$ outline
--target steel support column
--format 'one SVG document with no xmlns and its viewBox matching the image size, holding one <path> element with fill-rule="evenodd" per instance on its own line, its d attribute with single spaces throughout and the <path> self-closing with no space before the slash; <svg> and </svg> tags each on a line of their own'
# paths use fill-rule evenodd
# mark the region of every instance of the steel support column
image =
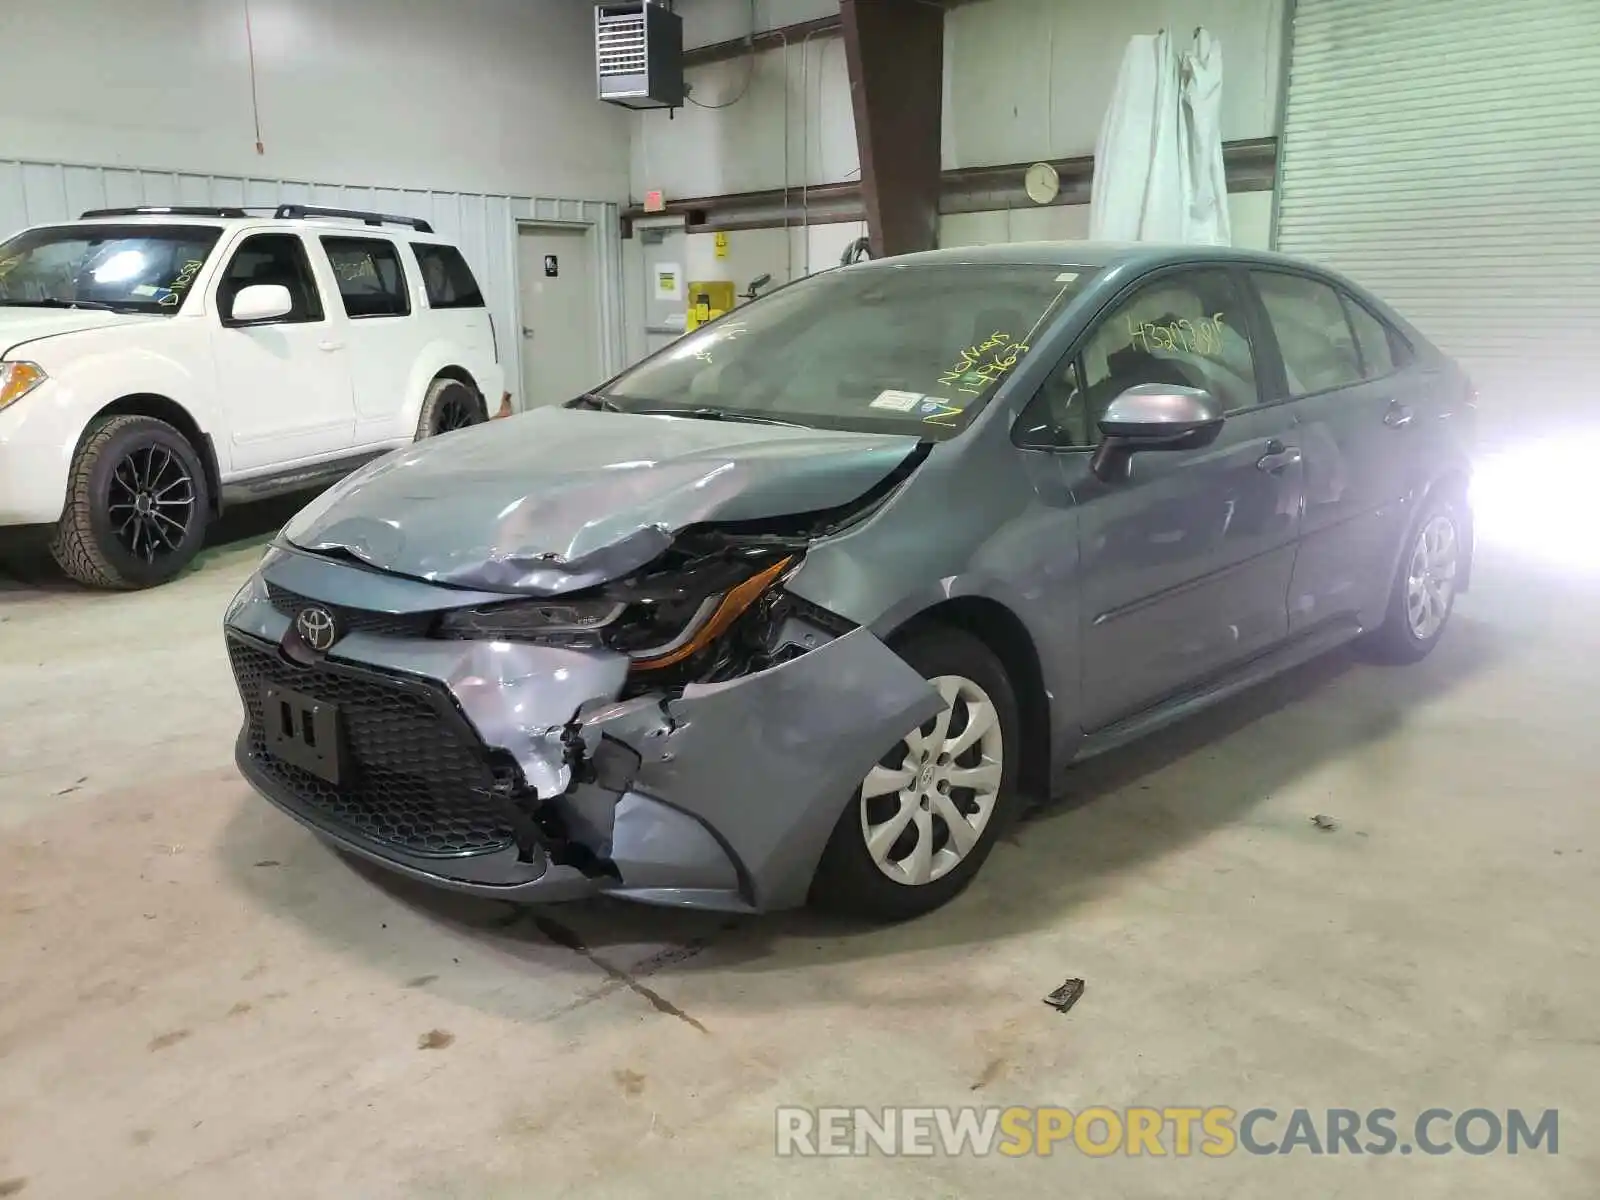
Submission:
<svg viewBox="0 0 1600 1200">
<path fill-rule="evenodd" d="M 877 257 L 933 249 L 937 243 L 940 186 L 944 8 L 927 0 L 841 0 L 841 16 L 861 167 L 862 191 L 873 254 Z"/>
</svg>

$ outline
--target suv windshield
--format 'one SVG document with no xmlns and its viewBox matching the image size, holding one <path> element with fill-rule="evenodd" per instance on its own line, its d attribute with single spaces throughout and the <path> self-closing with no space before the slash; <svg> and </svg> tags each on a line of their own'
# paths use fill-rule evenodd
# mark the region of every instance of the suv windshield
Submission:
<svg viewBox="0 0 1600 1200">
<path fill-rule="evenodd" d="M 0 244 L 0 305 L 54 307 L 74 306 L 170 314 L 180 310 L 192 284 L 221 233 L 220 227 L 143 224 L 133 225 L 92 224 L 32 229 Z"/>
<path fill-rule="evenodd" d="M 879 265 L 830 271 L 799 281 L 699 329 L 628 371 L 588 400 L 627 412 L 679 411 L 701 416 L 786 422 L 825 429 L 914 433 L 934 441 L 949 438 L 965 427 L 995 388 L 1019 362 L 1039 328 L 1084 288 L 1095 273 L 1084 266 L 993 264 Z"/>
</svg>

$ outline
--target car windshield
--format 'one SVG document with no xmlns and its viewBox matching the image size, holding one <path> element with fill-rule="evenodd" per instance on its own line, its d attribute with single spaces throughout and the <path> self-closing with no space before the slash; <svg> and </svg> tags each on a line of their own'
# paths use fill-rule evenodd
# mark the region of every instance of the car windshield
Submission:
<svg viewBox="0 0 1600 1200">
<path fill-rule="evenodd" d="M 221 233 L 220 227 L 141 224 L 119 225 L 88 224 L 30 229 L 0 244 L 0 306 L 79 307 L 171 314 L 181 309 L 190 288 Z"/>
<path fill-rule="evenodd" d="M 824 272 L 779 290 L 693 332 L 623 374 L 588 400 L 628 412 L 680 411 L 710 418 L 777 421 L 824 429 L 912 433 L 942 441 L 961 431 L 1025 354 L 1037 330 L 1090 281 L 1091 268 L 1028 264 L 883 264 Z"/>
</svg>

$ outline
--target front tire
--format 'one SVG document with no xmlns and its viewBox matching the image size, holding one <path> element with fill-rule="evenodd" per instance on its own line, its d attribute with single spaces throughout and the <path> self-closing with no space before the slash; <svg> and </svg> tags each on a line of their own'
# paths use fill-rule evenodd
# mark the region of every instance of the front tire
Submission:
<svg viewBox="0 0 1600 1200">
<path fill-rule="evenodd" d="M 148 416 L 115 416 L 91 425 L 72 462 L 64 510 L 50 541 L 51 556 L 69 577 L 89 587 L 123 590 L 150 587 L 170 581 L 188 565 L 203 544 L 210 508 L 209 487 L 199 454 L 174 426 Z"/>
<path fill-rule="evenodd" d="M 1452 493 L 1429 497 L 1412 526 L 1392 586 L 1384 621 L 1365 638 L 1364 650 L 1377 661 L 1399 664 L 1415 663 L 1428 655 L 1444 635 L 1465 570 L 1471 532 L 1461 499 Z"/>
<path fill-rule="evenodd" d="M 940 627 L 920 631 L 899 648 L 902 658 L 937 688 L 948 705 L 940 715 L 896 743 L 873 768 L 842 813 L 825 850 L 810 893 L 815 905 L 876 920 L 903 920 L 932 911 L 953 899 L 973 879 L 1015 813 L 1020 755 L 1018 710 L 1013 688 L 1002 665 L 980 640 L 960 630 Z"/>
<path fill-rule="evenodd" d="M 454 378 L 443 377 L 434 380 L 426 394 L 419 417 L 416 440 L 422 439 L 483 423 L 487 418 L 482 401 L 474 389 Z"/>
</svg>

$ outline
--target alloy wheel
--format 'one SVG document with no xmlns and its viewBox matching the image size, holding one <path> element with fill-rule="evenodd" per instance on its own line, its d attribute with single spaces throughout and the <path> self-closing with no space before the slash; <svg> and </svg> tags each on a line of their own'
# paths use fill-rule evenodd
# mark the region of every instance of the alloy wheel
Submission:
<svg viewBox="0 0 1600 1200">
<path fill-rule="evenodd" d="M 108 521 L 118 542 L 132 556 L 150 563 L 179 551 L 193 524 L 197 493 L 193 477 L 181 459 L 162 445 L 147 445 L 128 450 L 112 471 L 107 506 Z"/>
<path fill-rule="evenodd" d="M 983 688 L 969 678 L 947 674 L 930 680 L 947 706 L 930 722 L 908 734 L 871 770 L 862 784 L 860 806 L 862 834 L 870 857 L 885 877 L 907 886 L 920 886 L 936 881 L 955 869 L 977 846 L 993 815 L 1003 776 L 1004 739 L 996 706 Z"/>
<path fill-rule="evenodd" d="M 1455 525 L 1449 516 L 1441 513 L 1432 517 L 1419 532 L 1408 563 L 1406 587 L 1406 606 L 1408 625 L 1413 636 L 1420 641 L 1428 641 L 1437 635 L 1449 614 L 1454 595 L 1459 558 L 1459 542 Z"/>
<path fill-rule="evenodd" d="M 435 421 L 435 433 L 440 434 L 468 427 L 475 424 L 475 414 L 469 401 L 452 394 L 446 396 L 440 406 Z"/>
</svg>

